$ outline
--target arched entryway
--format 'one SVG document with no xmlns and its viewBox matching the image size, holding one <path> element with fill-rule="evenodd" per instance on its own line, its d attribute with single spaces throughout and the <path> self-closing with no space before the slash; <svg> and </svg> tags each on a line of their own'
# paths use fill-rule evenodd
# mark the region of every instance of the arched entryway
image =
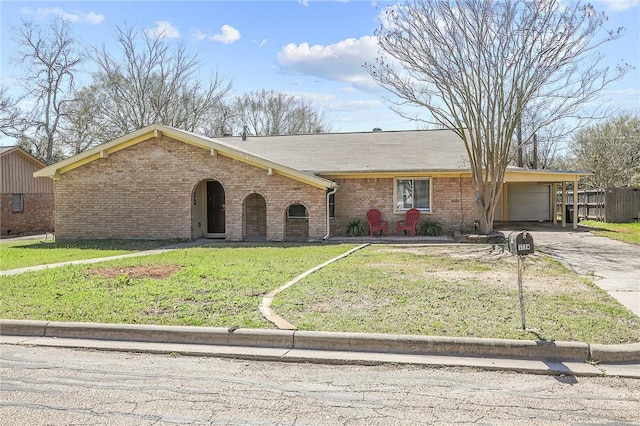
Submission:
<svg viewBox="0 0 640 426">
<path fill-rule="evenodd" d="M 244 240 L 249 241 L 266 241 L 267 235 L 267 215 L 266 202 L 263 196 L 257 193 L 253 193 L 246 197 L 243 204 L 244 228 Z"/>
<path fill-rule="evenodd" d="M 193 238 L 207 237 L 208 238 L 224 238 L 226 230 L 225 223 L 225 191 L 220 182 L 213 180 L 206 180 L 199 183 L 194 190 L 193 196 L 192 223 L 192 234 Z"/>
<path fill-rule="evenodd" d="M 285 239 L 288 241 L 309 241 L 309 229 L 308 210 L 303 204 L 291 204 L 286 210 L 286 222 Z"/>
</svg>

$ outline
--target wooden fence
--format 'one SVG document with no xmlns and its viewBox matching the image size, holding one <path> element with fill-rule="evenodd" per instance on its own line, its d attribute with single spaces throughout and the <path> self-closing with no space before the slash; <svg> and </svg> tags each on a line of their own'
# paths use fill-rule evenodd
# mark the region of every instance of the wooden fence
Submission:
<svg viewBox="0 0 640 426">
<path fill-rule="evenodd" d="M 615 188 L 607 190 L 597 189 L 579 190 L 578 195 L 577 218 L 617 223 L 631 222 L 640 220 L 640 189 L 636 188 Z M 567 190 L 566 200 L 568 213 L 567 221 L 572 223 L 572 218 L 576 216 L 576 210 L 573 205 L 573 190 Z M 562 193 L 558 191 L 557 198 L 557 211 L 562 212 Z"/>
</svg>

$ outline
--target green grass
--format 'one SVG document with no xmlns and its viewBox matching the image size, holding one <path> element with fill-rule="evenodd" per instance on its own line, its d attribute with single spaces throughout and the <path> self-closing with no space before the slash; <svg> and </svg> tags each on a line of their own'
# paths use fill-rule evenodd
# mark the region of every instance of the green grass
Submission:
<svg viewBox="0 0 640 426">
<path fill-rule="evenodd" d="M 159 255 L 131 258 L 90 265 L 76 265 L 0 278 L 2 301 L 0 308 L 0 318 L 116 323 L 268 328 L 272 325 L 262 318 L 258 308 L 263 295 L 310 268 L 348 250 L 353 246 L 327 245 L 261 247 L 248 245 L 236 245 L 232 248 L 220 246 L 183 249 Z"/>
<path fill-rule="evenodd" d="M 640 222 L 632 223 L 612 223 L 593 221 L 590 220 L 586 221 L 581 221 L 580 225 L 586 226 L 592 228 L 591 232 L 597 235 L 606 237 L 633 244 L 640 245 Z"/>
<path fill-rule="evenodd" d="M 307 277 L 278 295 L 272 304 L 277 313 L 303 330 L 368 332 L 379 333 L 581 341 L 610 344 L 640 341 L 640 320 L 590 281 L 577 276 L 542 253 L 527 257 L 524 278 L 527 327 L 535 332 L 520 331 L 516 258 L 507 253 L 489 252 L 485 245 L 397 246 L 375 245 L 359 251 Z M 269 328 L 274 327 L 262 317 L 258 308 L 264 295 L 310 268 L 351 249 L 352 245 L 284 245 L 234 244 L 183 249 L 158 255 L 124 259 L 90 265 L 76 265 L 0 278 L 1 289 L 0 318 L 114 323 Z"/>
<path fill-rule="evenodd" d="M 104 257 L 158 248 L 176 242 L 167 240 L 106 240 L 55 242 L 32 241 L 10 242 L 0 242 L 0 270 L 5 270 L 84 259 Z"/>
<path fill-rule="evenodd" d="M 371 246 L 308 277 L 279 295 L 273 302 L 274 311 L 303 330 L 315 330 L 474 337 L 584 341 L 594 343 L 640 342 L 640 320 L 602 290 L 583 278 L 578 277 L 558 263 L 542 255 L 528 256 L 524 275 L 526 323 L 534 332 L 522 332 L 517 282 L 517 268 L 515 256 L 488 254 L 482 259 L 462 256 L 454 259 L 437 247 L 423 249 L 413 253 L 411 248 L 390 252 L 387 248 Z M 473 246 L 458 246 L 463 253 L 484 250 Z"/>
</svg>

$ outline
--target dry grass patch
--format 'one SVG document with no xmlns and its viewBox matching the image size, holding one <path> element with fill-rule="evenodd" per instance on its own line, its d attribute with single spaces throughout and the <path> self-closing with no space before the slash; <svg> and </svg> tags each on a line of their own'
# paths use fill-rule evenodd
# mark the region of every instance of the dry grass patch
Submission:
<svg viewBox="0 0 640 426">
<path fill-rule="evenodd" d="M 445 246 L 392 247 L 381 251 L 392 253 L 408 253 L 418 256 L 440 257 L 444 256 L 464 262 L 452 262 L 444 268 L 438 267 L 419 271 L 419 275 L 413 278 L 408 276 L 408 280 L 442 280 L 456 283 L 475 282 L 483 285 L 509 289 L 517 288 L 517 258 L 507 251 L 482 245 L 449 245 Z M 535 254 L 526 257 L 523 284 L 524 290 L 528 292 L 538 292 L 550 294 L 571 294 L 590 290 L 591 286 L 583 280 L 568 280 L 563 267 L 553 262 L 545 254 Z M 371 265 L 386 268 L 397 269 L 397 273 L 408 266 L 404 262 L 386 262 L 380 265 Z"/>
<path fill-rule="evenodd" d="M 114 278 L 122 276 L 127 276 L 136 279 L 146 278 L 155 279 L 163 279 L 171 276 L 183 267 L 179 265 L 137 265 L 133 266 L 128 266 L 93 269 L 92 274 L 104 278 Z"/>
</svg>

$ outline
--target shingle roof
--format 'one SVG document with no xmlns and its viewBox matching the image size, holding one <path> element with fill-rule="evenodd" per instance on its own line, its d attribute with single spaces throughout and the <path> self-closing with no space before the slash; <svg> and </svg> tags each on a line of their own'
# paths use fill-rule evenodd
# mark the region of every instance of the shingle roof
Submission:
<svg viewBox="0 0 640 426">
<path fill-rule="evenodd" d="M 304 171 L 319 174 L 358 172 L 436 171 L 469 170 L 468 156 L 464 144 L 456 134 L 449 130 L 424 130 L 420 131 L 398 131 L 355 133 L 345 133 L 259 137 L 249 137 L 243 142 L 240 137 L 230 137 L 218 139 L 225 143 L 250 152 L 261 157 Z"/>
</svg>

